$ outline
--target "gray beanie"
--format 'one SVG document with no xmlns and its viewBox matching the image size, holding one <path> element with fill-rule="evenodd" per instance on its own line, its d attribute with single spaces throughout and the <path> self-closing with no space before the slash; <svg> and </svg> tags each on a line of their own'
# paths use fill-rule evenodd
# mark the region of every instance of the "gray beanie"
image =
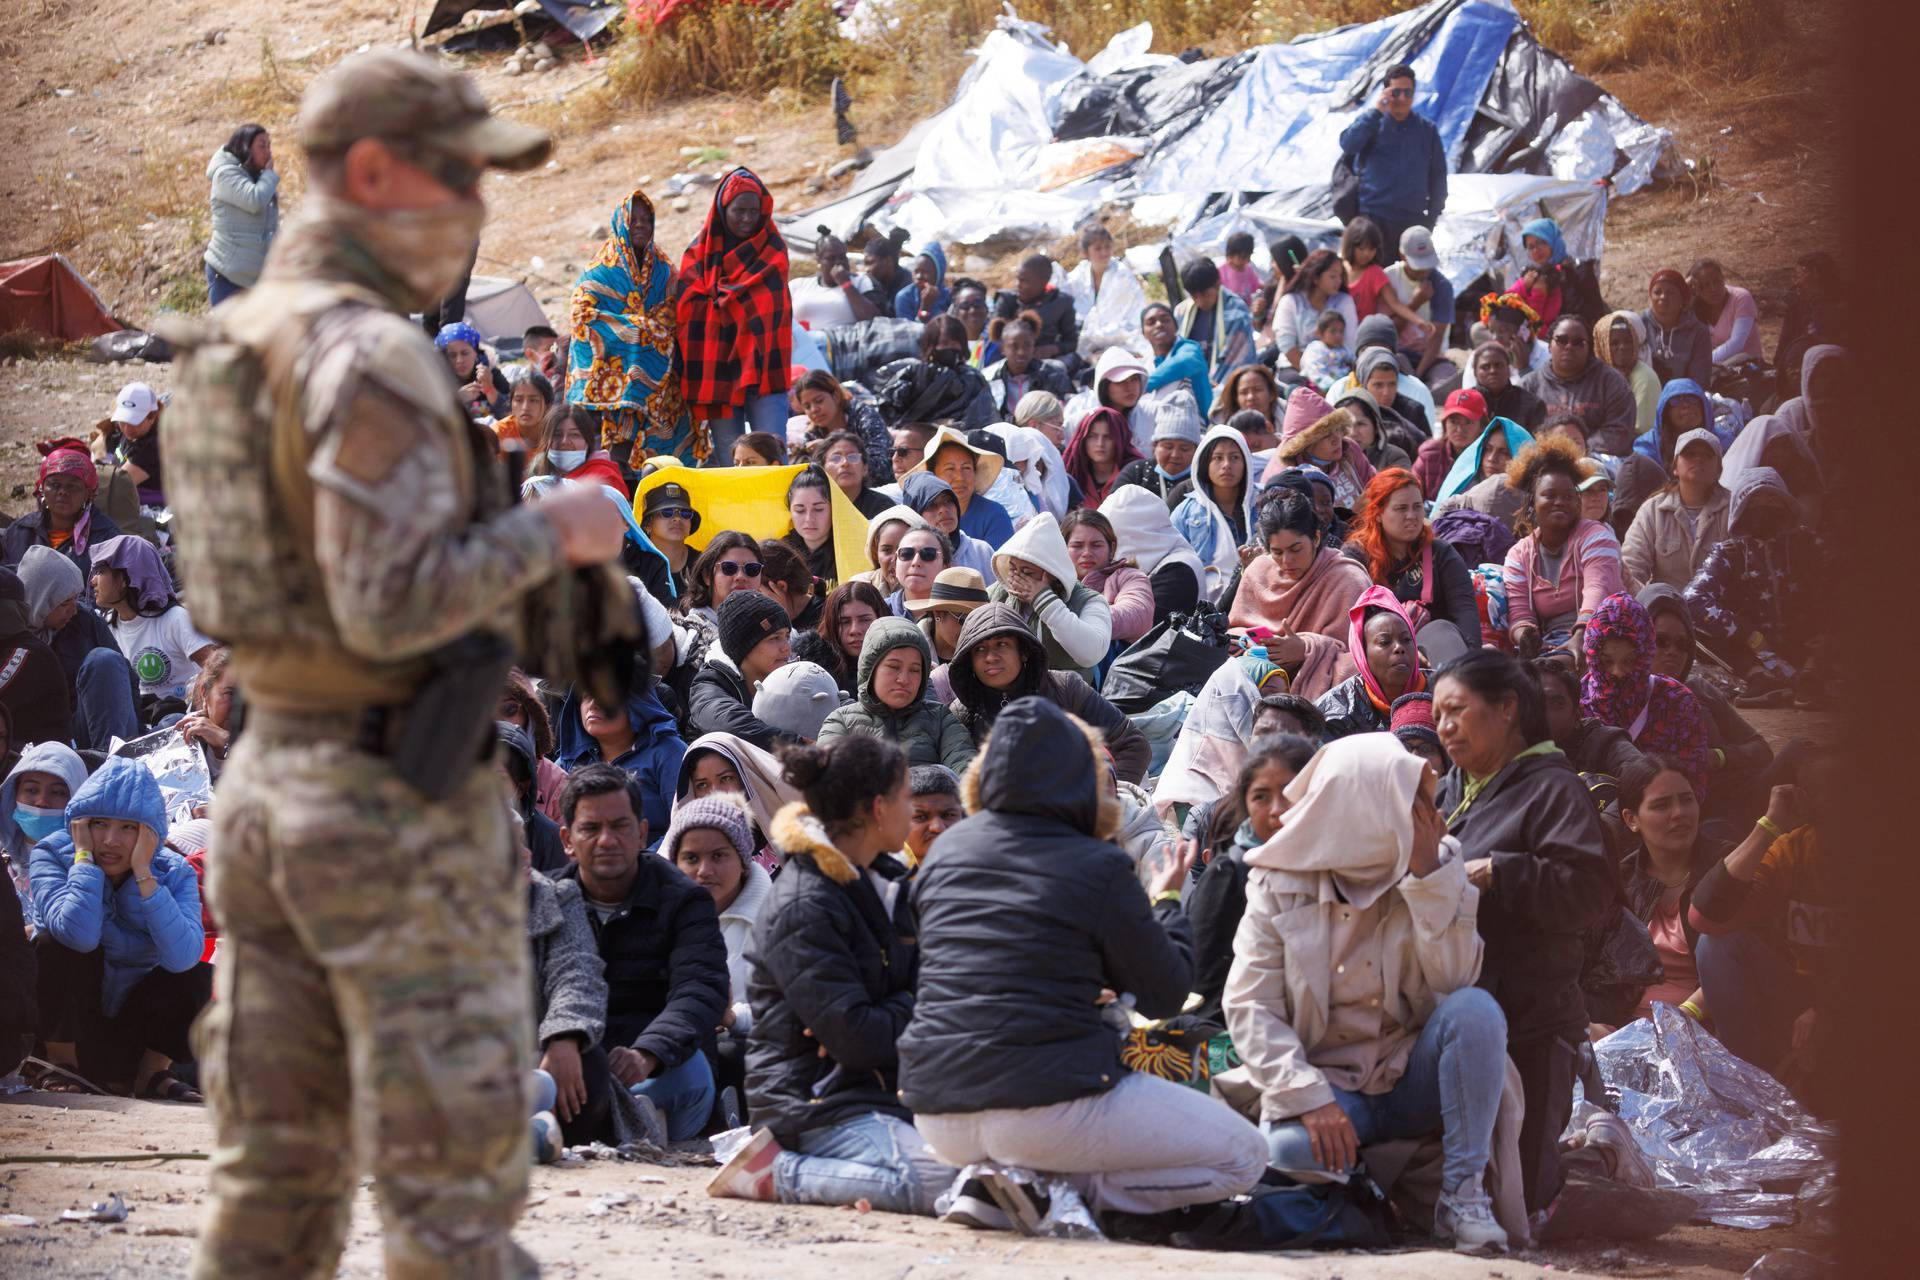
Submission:
<svg viewBox="0 0 1920 1280">
<path fill-rule="evenodd" d="M 826 717 L 841 704 L 840 691 L 833 677 L 815 662 L 793 661 L 779 668 L 763 680 L 753 699 L 752 709 L 755 716 L 773 728 L 810 742 L 815 740 Z"/>
<path fill-rule="evenodd" d="M 1154 410 L 1154 424 L 1151 441 L 1174 440 L 1184 441 L 1197 446 L 1203 437 L 1204 423 L 1192 393 L 1182 386 L 1160 398 Z"/>
</svg>

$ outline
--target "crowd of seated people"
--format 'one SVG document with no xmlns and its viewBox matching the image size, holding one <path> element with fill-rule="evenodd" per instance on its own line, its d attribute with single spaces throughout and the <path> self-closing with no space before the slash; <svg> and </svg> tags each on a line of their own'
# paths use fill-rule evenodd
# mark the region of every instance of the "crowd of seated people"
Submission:
<svg viewBox="0 0 1920 1280">
<path fill-rule="evenodd" d="M 1550 218 L 1526 221 L 1511 269 L 1464 323 L 1426 226 L 1356 216 L 1335 243 L 1257 246 L 1245 231 L 1183 264 L 1162 303 L 1097 223 L 1080 231 L 1078 264 L 1025 256 L 1002 293 L 949 273 L 938 241 L 821 236 L 810 275 L 794 270 L 764 183 L 736 169 L 677 268 L 653 242 L 653 208 L 636 192 L 575 294 L 570 335 L 529 329 L 526 364 L 500 360 L 468 323 L 440 330 L 450 393 L 489 433 L 531 502 L 564 485 L 604 486 L 633 517 L 624 566 L 650 630 L 624 707 L 521 670 L 499 694 L 500 778 L 525 855 L 537 1015 L 532 1127 L 540 1159 L 585 1142 L 670 1144 L 749 1127 L 712 1194 L 791 1204 L 849 1204 L 1032 1232 L 1049 1214 L 1046 1190 L 1008 1167 L 1064 1178 L 1112 1235 L 1223 1248 L 1275 1243 L 1251 1190 L 1341 1177 L 1379 1143 L 1428 1141 L 1440 1175 L 1415 1222 L 1463 1250 L 1513 1247 L 1569 1229 L 1568 1198 L 1591 1193 L 1560 1161 L 1582 1046 L 1663 1002 L 1705 1025 L 1739 1056 L 1796 1084 L 1825 1045 L 1843 920 L 1819 837 L 1828 762 L 1799 742 L 1773 749 L 1739 708 L 1823 702 L 1824 498 L 1851 388 L 1830 320 L 1831 263 L 1808 260 L 1779 354 L 1796 362 L 1763 404 L 1729 399 L 1716 372 L 1761 361 L 1754 300 L 1716 260 L 1657 271 L 1631 305 L 1608 312 Z M 39 975 L 0 1010 L 0 1055 L 31 1044 L 36 1087 L 198 1100 L 188 1027 L 211 997 L 212 945 L 198 880 L 208 852 L 179 848 L 153 775 L 115 745 L 171 729 L 217 774 L 244 722 L 245 678 L 195 625 L 162 532 L 164 399 L 132 383 L 94 434 L 43 441 L 31 505 L 0 534 L 1 968 Z M 1238 1064 L 1209 1095 L 1123 1061 L 1128 1012 L 1154 1025 L 1197 1019 Z M 1622 906 L 1644 929 L 1664 976 L 1627 998 L 1581 989 L 1589 935 Z M 860 370 L 793 367 L 792 328 L 878 354 Z M 633 345 L 634 309 L 668 300 L 698 350 Z M 751 521 L 718 495 L 777 478 L 779 511 Z M 744 328 L 721 299 L 747 296 L 767 323 Z"/>
</svg>

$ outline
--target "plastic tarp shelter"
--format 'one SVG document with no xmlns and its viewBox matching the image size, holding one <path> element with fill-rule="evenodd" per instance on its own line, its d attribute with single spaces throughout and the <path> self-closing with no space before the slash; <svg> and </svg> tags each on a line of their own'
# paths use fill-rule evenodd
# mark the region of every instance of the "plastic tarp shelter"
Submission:
<svg viewBox="0 0 1920 1280">
<path fill-rule="evenodd" d="M 1416 110 L 1436 123 L 1449 154 L 1449 199 L 1435 236 L 1450 278 L 1464 286 L 1487 264 L 1518 253 L 1518 224 L 1544 210 L 1559 218 L 1576 257 L 1598 256 L 1607 194 L 1632 192 L 1650 182 L 1669 147 L 1669 134 L 1638 119 L 1537 41 L 1508 0 L 1436 0 L 1389 18 L 1190 63 L 1151 53 L 1148 23 L 1120 32 L 1089 62 L 1050 40 L 1046 28 L 1005 15 L 984 41 L 950 105 L 878 157 L 839 201 L 782 220 L 790 244 L 810 250 L 816 224 L 850 234 L 869 221 L 882 230 L 904 225 L 914 239 L 976 244 L 999 238 L 1040 239 L 1063 236 L 1106 204 L 1126 206 L 1138 222 L 1168 226 L 1177 257 L 1216 249 L 1221 229 L 1253 228 L 1264 261 L 1266 235 L 1285 230 L 1324 242 L 1337 233 L 1329 187 L 1341 130 L 1371 103 L 1386 67 L 1405 60 L 1417 72 Z M 1159 245 L 1135 250 L 1151 260 Z"/>
<path fill-rule="evenodd" d="M 486 341 L 504 354 L 516 354 L 521 350 L 524 331 L 531 326 L 549 324 L 548 318 L 525 283 L 505 278 L 475 275 L 470 281 L 466 297 L 465 322 L 477 329 Z"/>
<path fill-rule="evenodd" d="M 63 255 L 51 254 L 0 263 L 0 333 L 24 330 L 65 341 L 82 341 L 113 333 L 126 327 L 115 321 L 99 295 Z"/>
</svg>

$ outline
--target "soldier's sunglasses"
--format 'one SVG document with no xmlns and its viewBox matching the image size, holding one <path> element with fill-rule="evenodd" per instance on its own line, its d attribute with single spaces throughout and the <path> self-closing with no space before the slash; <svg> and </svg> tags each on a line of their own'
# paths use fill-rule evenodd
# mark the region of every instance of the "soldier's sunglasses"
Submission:
<svg viewBox="0 0 1920 1280">
<path fill-rule="evenodd" d="M 466 197 L 477 196 L 480 180 L 488 166 L 484 161 L 476 163 L 472 159 L 424 147 L 406 147 L 400 149 L 401 156 L 408 163 L 426 173 L 447 190 Z"/>
</svg>

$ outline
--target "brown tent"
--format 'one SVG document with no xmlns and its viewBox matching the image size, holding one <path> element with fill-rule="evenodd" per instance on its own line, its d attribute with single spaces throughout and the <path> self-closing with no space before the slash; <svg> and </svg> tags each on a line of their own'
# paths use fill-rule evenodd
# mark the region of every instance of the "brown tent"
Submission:
<svg viewBox="0 0 1920 1280">
<path fill-rule="evenodd" d="M 96 292 L 62 255 L 54 254 L 0 263 L 0 332 L 27 330 L 65 341 L 81 341 L 114 332 L 126 327 L 116 322 Z"/>
</svg>

